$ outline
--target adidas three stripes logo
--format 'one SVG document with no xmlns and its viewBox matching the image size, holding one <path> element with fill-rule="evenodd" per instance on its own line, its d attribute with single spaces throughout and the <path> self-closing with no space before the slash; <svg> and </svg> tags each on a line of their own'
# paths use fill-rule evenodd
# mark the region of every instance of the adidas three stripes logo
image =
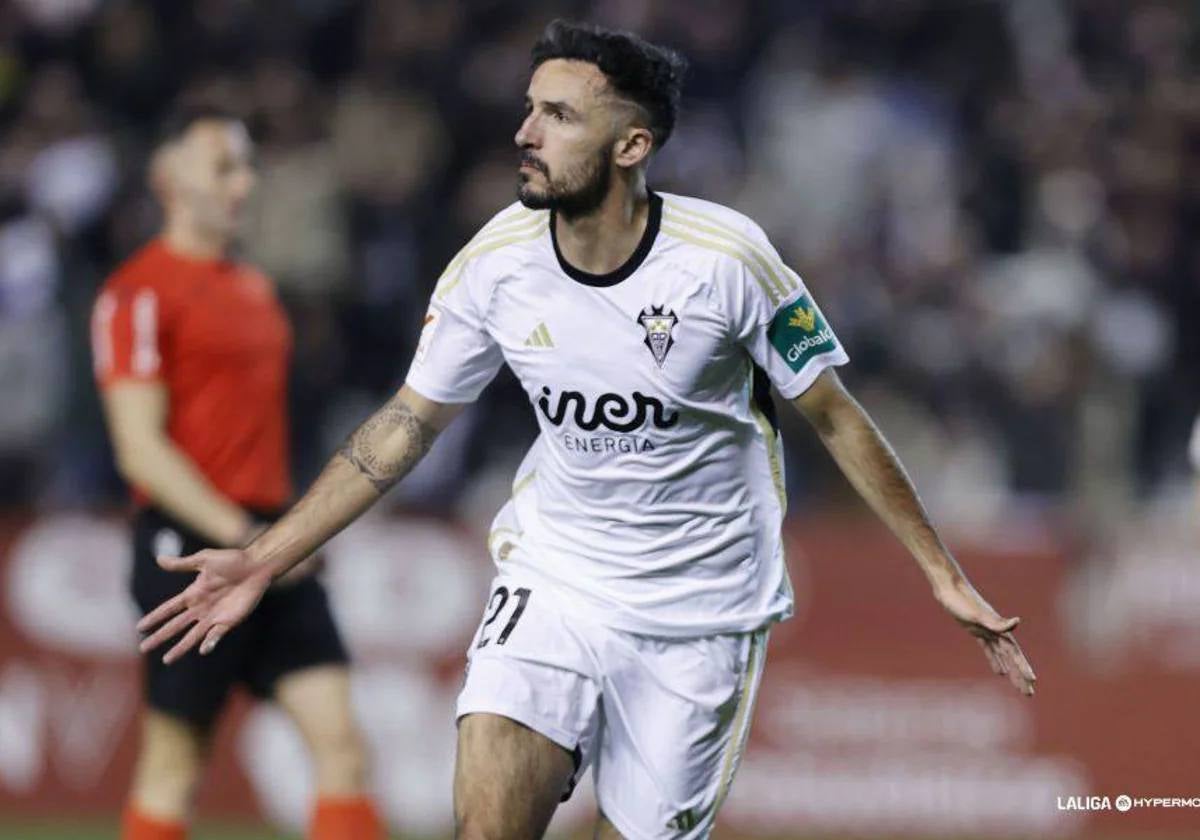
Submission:
<svg viewBox="0 0 1200 840">
<path fill-rule="evenodd" d="M 554 343 L 544 322 L 539 324 L 530 334 L 529 337 L 525 340 L 524 345 L 528 347 L 549 348 L 554 347 Z"/>
</svg>

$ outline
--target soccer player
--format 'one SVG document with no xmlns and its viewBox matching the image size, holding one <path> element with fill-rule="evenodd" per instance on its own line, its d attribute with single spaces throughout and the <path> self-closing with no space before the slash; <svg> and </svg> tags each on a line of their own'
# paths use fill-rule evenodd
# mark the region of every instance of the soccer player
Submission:
<svg viewBox="0 0 1200 840">
<path fill-rule="evenodd" d="M 581 770 L 592 765 L 600 812 L 597 837 L 696 838 L 708 836 L 738 764 L 763 666 L 768 627 L 793 611 L 780 534 L 784 505 L 780 445 L 768 397 L 769 382 L 807 418 L 853 485 L 906 546 L 929 581 L 933 596 L 981 645 L 993 669 L 1029 695 L 1035 678 L 1011 633 L 1019 620 L 1002 618 L 976 591 L 938 537 L 893 451 L 833 371 L 848 357 L 798 276 L 784 265 L 758 226 L 733 210 L 698 199 L 657 193 L 646 187 L 646 165 L 669 139 L 677 114 L 683 62 L 675 53 L 624 33 L 554 22 L 533 47 L 524 118 L 515 138 L 520 151 L 518 202 L 498 213 L 454 258 L 437 284 L 406 384 L 351 436 L 298 504 L 248 547 L 159 560 L 166 569 L 199 573 L 188 588 L 143 619 L 146 651 L 183 633 L 164 658 L 172 662 L 196 647 L 208 653 L 252 611 L 270 583 L 360 514 L 408 472 L 464 404 L 473 401 L 506 362 L 527 391 L 541 434 L 522 463 L 487 543 L 498 569 L 470 655 L 459 703 L 454 815 L 459 838 L 538 838 Z"/>
<path fill-rule="evenodd" d="M 131 592 L 143 613 L 182 590 L 187 581 L 158 567 L 155 555 L 245 544 L 282 510 L 291 493 L 287 455 L 286 384 L 291 342 L 290 326 L 267 277 L 230 256 L 241 212 L 254 181 L 250 143 L 242 123 L 218 111 L 199 108 L 172 119 L 152 160 L 151 183 L 165 211 L 161 235 L 132 256 L 107 280 L 95 304 L 92 321 L 94 365 L 119 470 L 132 488 L 136 506 Z M 169 669 L 155 656 L 144 657 L 146 703 L 138 758 L 122 829 L 122 840 L 181 840 L 216 719 L 236 683 L 276 702 L 293 720 L 314 758 L 317 798 L 309 836 L 314 840 L 379 840 L 384 832 L 367 795 L 364 745 L 352 715 L 346 653 L 322 586 L 309 569 L 299 569 L 265 591 L 259 611 L 213 656 L 190 655 Z"/>
</svg>

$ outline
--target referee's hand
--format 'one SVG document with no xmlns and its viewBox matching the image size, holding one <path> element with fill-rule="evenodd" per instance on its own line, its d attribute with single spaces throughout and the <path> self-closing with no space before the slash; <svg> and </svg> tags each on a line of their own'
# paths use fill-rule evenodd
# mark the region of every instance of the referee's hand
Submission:
<svg viewBox="0 0 1200 840">
<path fill-rule="evenodd" d="M 194 581 L 181 593 L 162 603 L 138 622 L 137 631 L 146 635 L 138 647 L 146 654 L 187 630 L 186 634 L 163 656 L 163 663 L 171 664 L 198 645 L 200 654 L 208 654 L 227 631 L 244 619 L 258 603 L 271 581 L 268 569 L 261 564 L 254 563 L 243 549 L 207 549 L 186 557 L 157 557 L 158 565 L 169 571 L 198 573 Z"/>
</svg>

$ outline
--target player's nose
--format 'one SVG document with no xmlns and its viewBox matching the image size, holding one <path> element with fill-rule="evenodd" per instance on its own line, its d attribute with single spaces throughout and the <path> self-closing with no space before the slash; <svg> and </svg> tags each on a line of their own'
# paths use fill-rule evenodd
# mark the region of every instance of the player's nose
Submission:
<svg viewBox="0 0 1200 840">
<path fill-rule="evenodd" d="M 537 135 L 535 128 L 534 115 L 531 114 L 523 120 L 514 137 L 515 144 L 522 149 L 537 147 L 536 139 Z"/>
</svg>

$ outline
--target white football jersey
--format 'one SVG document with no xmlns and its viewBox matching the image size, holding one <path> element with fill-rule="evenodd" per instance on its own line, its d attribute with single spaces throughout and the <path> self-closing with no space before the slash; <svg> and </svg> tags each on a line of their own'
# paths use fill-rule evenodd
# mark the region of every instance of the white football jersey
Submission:
<svg viewBox="0 0 1200 840">
<path fill-rule="evenodd" d="M 512 498 L 497 516 L 488 547 L 501 570 L 518 567 L 537 576 L 595 619 L 630 632 L 672 637 L 751 631 L 791 615 L 792 596 L 783 557 L 781 523 L 785 507 L 780 440 L 771 420 L 769 381 L 789 400 L 805 391 L 824 368 L 845 363 L 848 357 L 798 276 L 784 265 L 757 224 L 731 209 L 695 198 L 651 193 L 649 221 L 640 245 L 624 266 L 607 275 L 589 275 L 564 262 L 554 239 L 552 213 L 512 205 L 496 215 L 452 261 L 438 282 L 406 384 L 431 400 L 447 403 L 473 402 L 506 361 L 527 392 L 541 431 L 515 476 Z"/>
</svg>

